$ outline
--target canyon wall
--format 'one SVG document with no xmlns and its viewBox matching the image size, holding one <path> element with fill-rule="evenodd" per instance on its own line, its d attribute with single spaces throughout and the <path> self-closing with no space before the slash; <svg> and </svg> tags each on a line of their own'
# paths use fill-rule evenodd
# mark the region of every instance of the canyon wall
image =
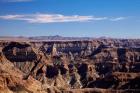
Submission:
<svg viewBox="0 0 140 93">
<path fill-rule="evenodd" d="M 14 41 L 1 41 L 0 44 L 0 91 L 8 91 L 2 93 L 21 93 L 19 92 L 28 93 L 61 93 L 65 92 L 72 93 L 72 92 L 77 93 L 85 93 L 89 92 L 102 93 L 130 93 L 135 93 L 139 92 L 140 86 L 140 55 L 140 40 L 136 39 L 130 39 L 132 40 L 126 39 L 97 39 L 99 40 L 65 41 L 22 41 L 18 42 Z"/>
</svg>

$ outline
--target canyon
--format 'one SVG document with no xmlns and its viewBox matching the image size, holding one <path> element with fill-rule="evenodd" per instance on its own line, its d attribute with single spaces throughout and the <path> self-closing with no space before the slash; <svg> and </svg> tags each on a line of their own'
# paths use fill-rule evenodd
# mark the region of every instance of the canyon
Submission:
<svg viewBox="0 0 140 93">
<path fill-rule="evenodd" d="M 0 93 L 139 93 L 140 91 L 140 49 L 140 39 L 109 39 L 96 39 L 84 40 L 80 39 L 76 40 L 51 40 L 53 41 L 45 40 L 30 40 L 32 39 L 22 40 L 4 40 L 0 39 Z"/>
</svg>

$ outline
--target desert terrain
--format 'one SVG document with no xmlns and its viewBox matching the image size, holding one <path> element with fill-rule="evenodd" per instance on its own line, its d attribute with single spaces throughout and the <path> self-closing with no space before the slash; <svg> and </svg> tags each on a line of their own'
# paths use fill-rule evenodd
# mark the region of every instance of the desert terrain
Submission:
<svg viewBox="0 0 140 93">
<path fill-rule="evenodd" d="M 102 38 L 98 39 L 88 38 L 63 38 L 57 37 L 43 40 L 44 37 L 40 38 L 29 38 L 19 37 L 17 38 L 9 37 L 4 38 L 3 36 L 0 40 L 0 93 L 139 93 L 140 91 L 140 39 L 116 39 Z"/>
</svg>

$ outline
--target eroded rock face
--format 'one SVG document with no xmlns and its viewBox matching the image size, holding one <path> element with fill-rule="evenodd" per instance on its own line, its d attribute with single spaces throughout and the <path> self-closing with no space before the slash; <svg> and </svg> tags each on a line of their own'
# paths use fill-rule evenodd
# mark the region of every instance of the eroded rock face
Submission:
<svg viewBox="0 0 140 93">
<path fill-rule="evenodd" d="M 23 43 L 14 42 L 9 43 L 7 46 L 4 47 L 2 51 L 4 55 L 9 61 L 14 62 L 20 62 L 31 61 L 35 61 L 37 58 L 36 53 L 35 55 L 35 51 L 34 53 L 30 45 L 25 43 L 21 44 Z"/>
<path fill-rule="evenodd" d="M 0 66 L 3 66 L 0 70 L 0 89 L 8 89 L 4 91 L 12 92 L 19 91 L 23 91 L 29 93 L 31 92 L 36 93 L 38 89 L 40 93 L 55 92 L 71 92 L 80 91 L 82 91 L 78 93 L 94 92 L 104 93 L 107 92 L 120 92 L 124 93 L 130 91 L 123 91 L 120 89 L 130 89 L 131 92 L 134 89 L 139 89 L 140 87 L 139 81 L 140 73 L 139 75 L 140 69 L 140 52 L 139 41 L 129 40 L 106 40 L 102 40 L 84 41 L 68 41 L 38 42 L 5 42 L 0 42 Z M 5 68 L 9 66 L 9 70 Z M 112 88 L 112 91 L 107 90 Z M 72 88 L 74 90 L 68 90 Z M 90 90 L 89 88 L 94 88 Z M 95 88 L 100 88 L 98 89 L 93 89 Z"/>
</svg>

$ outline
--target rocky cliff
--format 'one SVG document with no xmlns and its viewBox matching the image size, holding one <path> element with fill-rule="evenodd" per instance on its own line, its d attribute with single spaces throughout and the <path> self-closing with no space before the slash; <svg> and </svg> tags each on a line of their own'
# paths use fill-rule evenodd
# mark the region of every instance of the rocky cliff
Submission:
<svg viewBox="0 0 140 93">
<path fill-rule="evenodd" d="M 98 39 L 94 40 L 90 40 L 68 41 L 30 41 L 31 40 L 25 41 L 15 41 L 1 40 L 0 45 L 0 89 L 1 93 L 64 93 L 86 93 L 90 92 L 101 93 L 138 93 L 140 88 L 140 47 L 140 40 L 136 39 L 131 40 L 125 39 Z"/>
</svg>

